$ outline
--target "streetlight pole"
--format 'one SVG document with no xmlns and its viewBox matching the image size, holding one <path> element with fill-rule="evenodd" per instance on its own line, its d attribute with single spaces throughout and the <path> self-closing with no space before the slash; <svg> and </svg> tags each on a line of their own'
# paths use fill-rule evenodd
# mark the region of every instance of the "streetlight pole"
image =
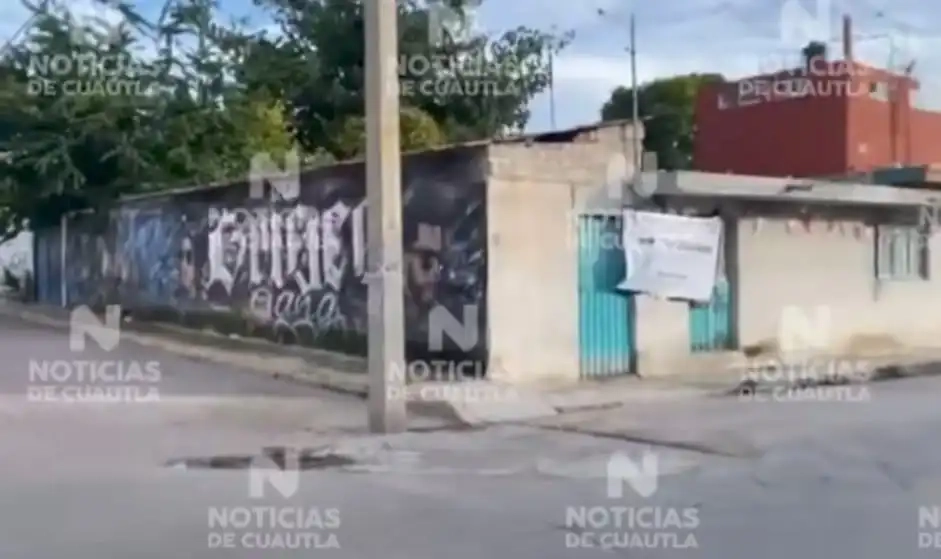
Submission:
<svg viewBox="0 0 941 559">
<path fill-rule="evenodd" d="M 365 0 L 364 5 L 365 33 L 366 144 L 368 267 L 368 424 L 371 432 L 396 433 L 407 430 L 406 401 L 404 386 L 404 310 L 402 252 L 402 222 L 399 111 L 399 89 L 397 67 L 397 3 L 392 0 Z"/>
<path fill-rule="evenodd" d="M 636 17 L 634 12 L 632 11 L 629 17 L 629 47 L 626 49 L 630 57 L 630 75 L 632 98 L 632 117 L 633 123 L 632 140 L 633 160 L 635 176 L 634 179 L 638 181 L 643 161 L 643 148 L 638 131 L 641 121 L 639 112 L 639 93 L 638 89 L 636 55 L 637 51 L 636 42 Z M 598 15 L 602 17 L 614 15 L 603 9 L 599 8 L 597 11 Z"/>
<path fill-rule="evenodd" d="M 636 59 L 636 26 L 635 15 L 632 11 L 630 18 L 630 55 L 631 77 L 632 99 L 632 117 L 634 125 L 632 137 L 633 141 L 634 169 L 637 174 L 642 173 L 642 148 L 638 134 L 638 127 L 640 124 L 637 76 Z"/>
</svg>

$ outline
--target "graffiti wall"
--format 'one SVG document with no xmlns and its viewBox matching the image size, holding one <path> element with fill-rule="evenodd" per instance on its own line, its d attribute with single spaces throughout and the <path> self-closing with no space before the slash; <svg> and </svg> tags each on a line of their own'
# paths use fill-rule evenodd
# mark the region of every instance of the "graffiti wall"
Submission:
<svg viewBox="0 0 941 559">
<path fill-rule="evenodd" d="M 248 183 L 126 202 L 106 215 L 88 213 L 72 216 L 67 227 L 65 280 L 69 305 L 117 302 L 137 312 L 171 312 L 187 319 L 198 317 L 242 325 L 240 329 L 286 342 L 352 351 L 364 351 L 367 325 L 365 168 L 358 163 L 313 170 L 302 175 L 299 192 L 287 198 L 271 187 L 253 199 Z M 427 346 L 428 313 L 437 306 L 443 306 L 460 318 L 466 305 L 480 305 L 478 347 L 481 356 L 486 343 L 484 307 L 486 285 L 485 151 L 481 148 L 463 148 L 406 157 L 402 185 L 404 241 L 406 332 L 412 352 Z M 47 266 L 39 265 L 39 282 L 49 301 L 59 285 L 58 261 L 52 258 Z M 45 254 L 58 255 L 58 232 L 42 232 L 38 260 Z"/>
<path fill-rule="evenodd" d="M 39 302 L 52 305 L 62 305 L 62 286 L 63 280 L 62 265 L 61 232 L 58 227 L 54 227 L 35 232 L 35 253 L 36 297 Z"/>
</svg>

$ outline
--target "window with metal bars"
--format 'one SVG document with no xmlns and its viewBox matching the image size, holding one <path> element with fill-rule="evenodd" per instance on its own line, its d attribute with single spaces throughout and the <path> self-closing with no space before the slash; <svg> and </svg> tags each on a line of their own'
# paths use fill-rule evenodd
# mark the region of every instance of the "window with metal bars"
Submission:
<svg viewBox="0 0 941 559">
<path fill-rule="evenodd" d="M 917 227 L 901 226 L 877 226 L 876 231 L 876 267 L 876 277 L 885 280 L 929 280 L 929 253 L 927 241 L 927 236 L 923 230 Z"/>
</svg>

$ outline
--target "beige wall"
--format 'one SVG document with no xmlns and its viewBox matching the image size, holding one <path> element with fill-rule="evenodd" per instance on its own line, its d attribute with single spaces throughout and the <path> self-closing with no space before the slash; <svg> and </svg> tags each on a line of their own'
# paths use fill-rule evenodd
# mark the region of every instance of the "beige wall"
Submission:
<svg viewBox="0 0 941 559">
<path fill-rule="evenodd" d="M 683 301 L 665 300 L 638 293 L 635 298 L 637 332 L 636 336 L 637 372 L 642 377 L 692 376 L 717 371 L 725 371 L 739 361 L 737 352 L 727 351 L 692 353 L 689 326 L 690 303 Z M 727 277 L 734 276 L 736 237 L 727 231 L 737 222 L 726 217 L 723 244 L 724 255 L 722 261 Z M 710 213 L 716 208 L 701 204 L 678 204 L 666 211 L 691 215 Z"/>
<path fill-rule="evenodd" d="M 572 383 L 579 379 L 577 255 L 577 215 L 587 200 L 600 192 L 604 195 L 608 168 L 612 155 L 622 152 L 630 157 L 630 129 L 616 126 L 584 133 L 570 142 L 496 144 L 490 147 L 490 176 L 487 189 L 489 367 L 491 378 L 518 383 Z M 620 208 L 620 200 L 613 200 L 612 208 Z"/>
<path fill-rule="evenodd" d="M 828 310 L 830 318 L 829 350 L 837 353 L 879 351 L 908 346 L 941 346 L 941 324 L 933 311 L 941 302 L 941 236 L 935 234 L 929 239 L 930 269 L 933 273 L 929 280 L 876 280 L 874 272 L 874 244 L 871 227 L 865 227 L 860 220 L 842 219 L 831 223 L 823 220 L 812 222 L 810 232 L 783 219 L 760 219 L 743 219 L 739 225 L 741 270 L 739 290 L 740 300 L 740 338 L 742 347 L 774 345 L 778 338 L 779 321 L 785 308 L 791 305 L 812 321 L 821 307 Z"/>
<path fill-rule="evenodd" d="M 488 190 L 488 314 L 491 375 L 512 382 L 573 382 L 579 379 L 577 253 L 576 227 L 578 214 L 620 210 L 625 202 L 610 189 L 608 170 L 612 155 L 620 153 L 630 158 L 630 129 L 615 127 L 585 133 L 567 142 L 497 144 L 490 147 Z M 932 281 L 876 281 L 873 270 L 874 246 L 871 236 L 857 239 L 853 230 L 867 220 L 889 216 L 884 210 L 866 212 L 857 207 L 837 210 L 809 209 L 815 220 L 809 233 L 791 219 L 808 208 L 725 203 L 719 209 L 714 201 L 676 201 L 673 208 L 683 213 L 721 210 L 726 219 L 726 257 L 735 300 L 733 332 L 739 347 L 776 347 L 782 311 L 789 307 L 801 309 L 812 318 L 821 304 L 829 308 L 831 320 L 829 353 L 897 351 L 902 346 L 941 346 L 941 325 L 928 310 L 941 302 L 941 235 L 930 239 Z M 637 366 L 641 376 L 724 374 L 744 361 L 740 350 L 691 354 L 688 304 L 640 295 L 635 298 Z"/>
<path fill-rule="evenodd" d="M 578 376 L 577 256 L 573 242 L 574 232 L 570 225 L 573 191 L 571 184 L 545 181 L 530 181 L 493 178 L 488 184 L 488 275 L 489 371 L 492 379 L 517 383 L 538 382 L 574 382 Z"/>
<path fill-rule="evenodd" d="M 931 280 L 875 280 L 873 228 L 864 225 L 864 217 L 854 217 L 844 209 L 841 216 L 821 212 L 811 220 L 809 232 L 801 221 L 779 217 L 745 217 L 730 222 L 737 240 L 728 247 L 738 261 L 737 311 L 734 325 L 740 348 L 775 354 L 785 349 L 779 341 L 781 316 L 789 309 L 796 312 L 795 327 L 807 320 L 812 338 L 820 315 L 822 328 L 829 314 L 828 336 L 815 343 L 810 340 L 799 352 L 862 356 L 899 353 L 914 349 L 941 347 L 941 324 L 931 310 L 941 306 L 941 235 L 935 234 L 926 241 L 929 245 Z M 692 354 L 689 350 L 688 307 L 684 302 L 659 301 L 643 295 L 637 297 L 639 373 L 643 376 L 693 375 L 728 372 L 731 368 L 742 365 L 744 359 L 741 351 Z"/>
</svg>

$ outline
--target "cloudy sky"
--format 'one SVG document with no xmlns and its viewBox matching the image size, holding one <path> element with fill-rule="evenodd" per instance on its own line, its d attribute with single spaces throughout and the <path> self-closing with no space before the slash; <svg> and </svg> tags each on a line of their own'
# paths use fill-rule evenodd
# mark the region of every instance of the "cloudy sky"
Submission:
<svg viewBox="0 0 941 559">
<path fill-rule="evenodd" d="M 915 74 L 922 82 L 921 103 L 941 111 L 941 31 L 930 31 L 941 28 L 941 3 L 918 0 L 829 0 L 787 0 L 668 0 L 640 2 L 625 0 L 485 0 L 475 17 L 478 28 L 493 34 L 521 25 L 548 30 L 554 29 L 575 31 L 575 41 L 555 60 L 555 126 L 561 128 L 598 121 L 601 106 L 614 87 L 630 83 L 629 36 L 628 16 L 632 11 L 636 14 L 638 79 L 642 81 L 686 72 L 720 72 L 731 78 L 786 66 L 797 59 L 800 44 L 810 38 L 828 38 L 834 53 L 840 50 L 841 13 L 849 13 L 854 17 L 856 56 L 875 65 L 901 68 L 916 60 Z M 9 38 L 26 18 L 26 11 L 14 0 L 0 2 L 0 37 Z M 249 16 L 259 28 L 269 23 L 250 0 L 221 0 L 226 12 L 234 16 Z M 551 129 L 549 95 L 542 95 L 533 102 L 531 131 Z M 782 16 L 789 9 L 812 16 L 819 30 L 810 37 L 799 37 L 812 27 L 796 28 L 782 21 L 795 21 L 795 16 Z M 136 0 L 143 13 L 157 10 L 163 0 Z M 76 10 L 87 10 L 91 0 L 71 0 Z"/>
</svg>

